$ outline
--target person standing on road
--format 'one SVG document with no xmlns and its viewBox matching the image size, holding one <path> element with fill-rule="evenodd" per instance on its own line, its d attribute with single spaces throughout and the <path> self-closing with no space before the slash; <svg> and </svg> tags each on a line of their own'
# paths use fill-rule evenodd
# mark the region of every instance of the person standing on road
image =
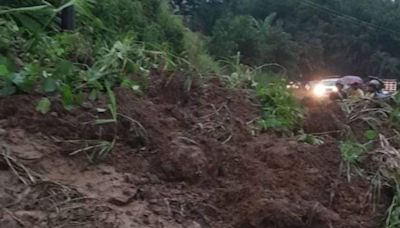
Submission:
<svg viewBox="0 0 400 228">
<path fill-rule="evenodd" d="M 337 81 L 335 85 L 337 89 L 337 92 L 331 93 L 330 95 L 330 99 L 333 100 L 340 100 L 347 99 L 347 95 L 345 91 L 344 90 L 344 85 L 339 81 Z"/>
<path fill-rule="evenodd" d="M 361 84 L 357 82 L 352 84 L 351 84 L 349 88 L 347 89 L 346 93 L 348 97 L 348 98 L 352 99 L 356 99 L 360 98 L 364 96 L 364 93 L 362 89 L 361 88 Z"/>
<path fill-rule="evenodd" d="M 369 81 L 367 85 L 367 92 L 366 96 L 370 98 L 373 98 L 382 99 L 387 97 L 388 96 L 384 94 L 383 91 L 384 86 L 383 83 L 375 79 L 374 79 L 370 81 Z"/>
</svg>

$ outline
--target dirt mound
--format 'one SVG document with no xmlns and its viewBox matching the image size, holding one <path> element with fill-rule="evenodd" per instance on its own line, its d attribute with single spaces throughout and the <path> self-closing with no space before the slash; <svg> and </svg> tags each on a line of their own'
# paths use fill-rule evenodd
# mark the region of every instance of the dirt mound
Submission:
<svg viewBox="0 0 400 228">
<path fill-rule="evenodd" d="M 3 207 L 0 211 L 0 227 L 151 227 L 198 228 L 217 227 L 248 228 L 337 227 L 378 228 L 383 218 L 385 198 L 373 209 L 370 200 L 368 183 L 355 178 L 350 184 L 340 174 L 340 156 L 334 141 L 318 146 L 302 145 L 291 139 L 283 139 L 270 135 L 252 136 L 247 124 L 259 116 L 257 105 L 253 104 L 246 91 L 235 91 L 224 88 L 215 83 L 210 83 L 202 87 L 193 84 L 192 89 L 185 93 L 182 79 L 167 81 L 154 74 L 148 97 L 136 98 L 128 90 L 116 90 L 119 114 L 119 126 L 96 126 L 90 123 L 97 118 L 107 118 L 106 114 L 96 112 L 96 108 L 104 106 L 104 101 L 68 112 L 55 105 L 49 115 L 36 114 L 33 101 L 40 97 L 26 96 L 0 98 L 0 133 L 2 149 L 0 155 L 0 203 Z M 105 161 L 96 165 L 88 165 L 84 151 L 71 157 L 70 153 L 88 145 L 87 140 L 110 140 L 115 138 L 116 143 L 112 153 Z"/>
<path fill-rule="evenodd" d="M 339 136 L 343 131 L 347 130 L 346 127 L 347 122 L 345 114 L 342 110 L 340 106 L 335 102 L 327 101 L 326 100 L 320 101 L 314 101 L 305 103 L 305 113 L 306 111 L 305 121 L 303 124 L 303 128 L 306 133 L 321 134 L 329 134 L 333 136 Z"/>
</svg>

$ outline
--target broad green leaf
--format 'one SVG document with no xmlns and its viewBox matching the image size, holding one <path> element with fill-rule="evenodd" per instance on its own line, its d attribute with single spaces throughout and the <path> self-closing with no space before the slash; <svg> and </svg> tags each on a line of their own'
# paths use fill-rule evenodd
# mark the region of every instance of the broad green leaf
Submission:
<svg viewBox="0 0 400 228">
<path fill-rule="evenodd" d="M 43 27 L 45 26 L 39 23 L 40 21 L 36 19 L 33 15 L 17 13 L 14 14 L 14 15 L 16 19 L 17 19 L 24 29 L 31 31 L 33 33 L 38 33 L 42 31 L 43 31 Z"/>
<path fill-rule="evenodd" d="M 395 100 L 396 104 L 400 105 L 400 93 L 396 93 L 394 97 L 394 102 Z"/>
<path fill-rule="evenodd" d="M 98 80 L 104 76 L 105 75 L 95 69 L 90 69 L 87 71 L 87 75 L 88 79 L 87 77 L 88 82 L 93 82 Z"/>
<path fill-rule="evenodd" d="M 11 75 L 11 78 L 12 82 L 18 86 L 24 84 L 26 79 L 26 75 L 23 73 L 15 73 Z"/>
<path fill-rule="evenodd" d="M 25 70 L 26 74 L 34 76 L 39 75 L 39 71 L 40 73 L 39 68 L 40 68 L 38 64 L 34 63 L 30 63 L 32 64 L 29 64 L 24 67 L 24 72 Z"/>
<path fill-rule="evenodd" d="M 91 91 L 89 95 L 89 99 L 92 101 L 94 101 L 98 99 L 99 95 L 99 91 L 95 89 L 91 90 Z"/>
<path fill-rule="evenodd" d="M 9 74 L 9 72 L 7 66 L 3 65 L 0 65 L 0 76 L 5 76 Z"/>
<path fill-rule="evenodd" d="M 42 85 L 42 87 L 41 85 L 43 91 L 47 93 L 53 92 L 57 90 L 57 84 L 55 80 L 51 78 L 45 78 L 47 79 L 43 80 Z"/>
<path fill-rule="evenodd" d="M 54 72 L 54 75 L 59 76 L 57 77 L 64 78 L 66 76 L 71 75 L 73 72 L 74 66 L 72 62 L 64 60 L 58 64 L 58 66 Z"/>
<path fill-rule="evenodd" d="M 373 130 L 368 130 L 364 132 L 364 137 L 368 140 L 370 141 L 376 139 L 378 136 L 377 132 Z"/>
<path fill-rule="evenodd" d="M 25 71 L 23 71 L 21 72 L 12 74 L 11 77 L 11 81 L 16 85 L 19 90 L 26 92 L 30 91 L 33 87 L 34 81 L 36 77 L 36 75 L 28 76 Z"/>
<path fill-rule="evenodd" d="M 109 101 L 109 103 L 108 107 L 110 111 L 113 116 L 114 120 L 116 118 L 117 106 L 116 98 L 114 93 L 108 84 L 107 86 L 106 84 L 107 93 Z"/>
<path fill-rule="evenodd" d="M 62 85 L 60 89 L 61 89 L 62 100 L 64 107 L 69 108 L 74 105 L 74 95 L 73 95 L 71 87 L 69 85 L 63 84 L 65 85 Z"/>
<path fill-rule="evenodd" d="M 16 70 L 15 69 L 14 61 L 12 61 L 7 57 L 3 55 L 0 52 L 0 65 L 4 65 L 7 70 L 8 74 L 12 72 Z M 1 73 L 0 76 L 2 76 Z"/>
<path fill-rule="evenodd" d="M 79 92 L 80 93 L 74 94 L 73 99 L 74 105 L 82 105 L 84 101 L 84 97 L 83 93 Z"/>
<path fill-rule="evenodd" d="M 51 103 L 49 99 L 47 98 L 42 98 L 39 102 L 36 107 L 36 111 L 37 111 L 43 114 L 47 114 L 50 110 L 51 106 Z"/>
<path fill-rule="evenodd" d="M 125 78 L 121 83 L 121 87 L 126 88 L 130 88 L 132 85 L 133 84 L 131 80 Z"/>
<path fill-rule="evenodd" d="M 140 86 L 138 85 L 134 85 L 130 88 L 135 92 L 140 92 L 141 90 L 140 91 Z"/>
<path fill-rule="evenodd" d="M 0 89 L 0 94 L 3 95 L 7 96 L 12 95 L 16 93 L 16 87 L 13 85 L 9 83 L 8 83 Z"/>
</svg>

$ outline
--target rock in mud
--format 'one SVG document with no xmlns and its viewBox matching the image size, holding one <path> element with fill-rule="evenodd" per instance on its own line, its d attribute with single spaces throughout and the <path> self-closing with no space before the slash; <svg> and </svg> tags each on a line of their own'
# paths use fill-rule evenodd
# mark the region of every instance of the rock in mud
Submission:
<svg viewBox="0 0 400 228">
<path fill-rule="evenodd" d="M 123 194 L 118 194 L 116 193 L 111 197 L 107 200 L 110 203 L 117 206 L 125 206 L 131 203 L 134 199 L 136 195 L 137 191 L 129 191 L 125 192 L 121 193 Z"/>
<path fill-rule="evenodd" d="M 192 183 L 197 182 L 203 175 L 206 170 L 207 163 L 207 159 L 204 153 L 201 148 L 196 145 L 189 145 L 182 141 L 178 139 L 172 141 L 168 149 L 161 153 L 160 159 L 161 168 L 167 179 L 171 181 L 186 181 Z"/>
</svg>

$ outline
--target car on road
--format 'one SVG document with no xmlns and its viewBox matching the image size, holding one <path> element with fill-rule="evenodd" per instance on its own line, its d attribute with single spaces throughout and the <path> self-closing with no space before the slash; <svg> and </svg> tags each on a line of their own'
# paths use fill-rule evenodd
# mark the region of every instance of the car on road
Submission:
<svg viewBox="0 0 400 228">
<path fill-rule="evenodd" d="M 317 81 L 311 81 L 308 85 L 307 89 L 311 92 L 312 96 L 320 98 L 327 97 L 332 93 L 337 92 L 338 90 L 336 86 L 336 82 L 341 78 L 327 78 L 329 79 L 324 79 Z"/>
</svg>

